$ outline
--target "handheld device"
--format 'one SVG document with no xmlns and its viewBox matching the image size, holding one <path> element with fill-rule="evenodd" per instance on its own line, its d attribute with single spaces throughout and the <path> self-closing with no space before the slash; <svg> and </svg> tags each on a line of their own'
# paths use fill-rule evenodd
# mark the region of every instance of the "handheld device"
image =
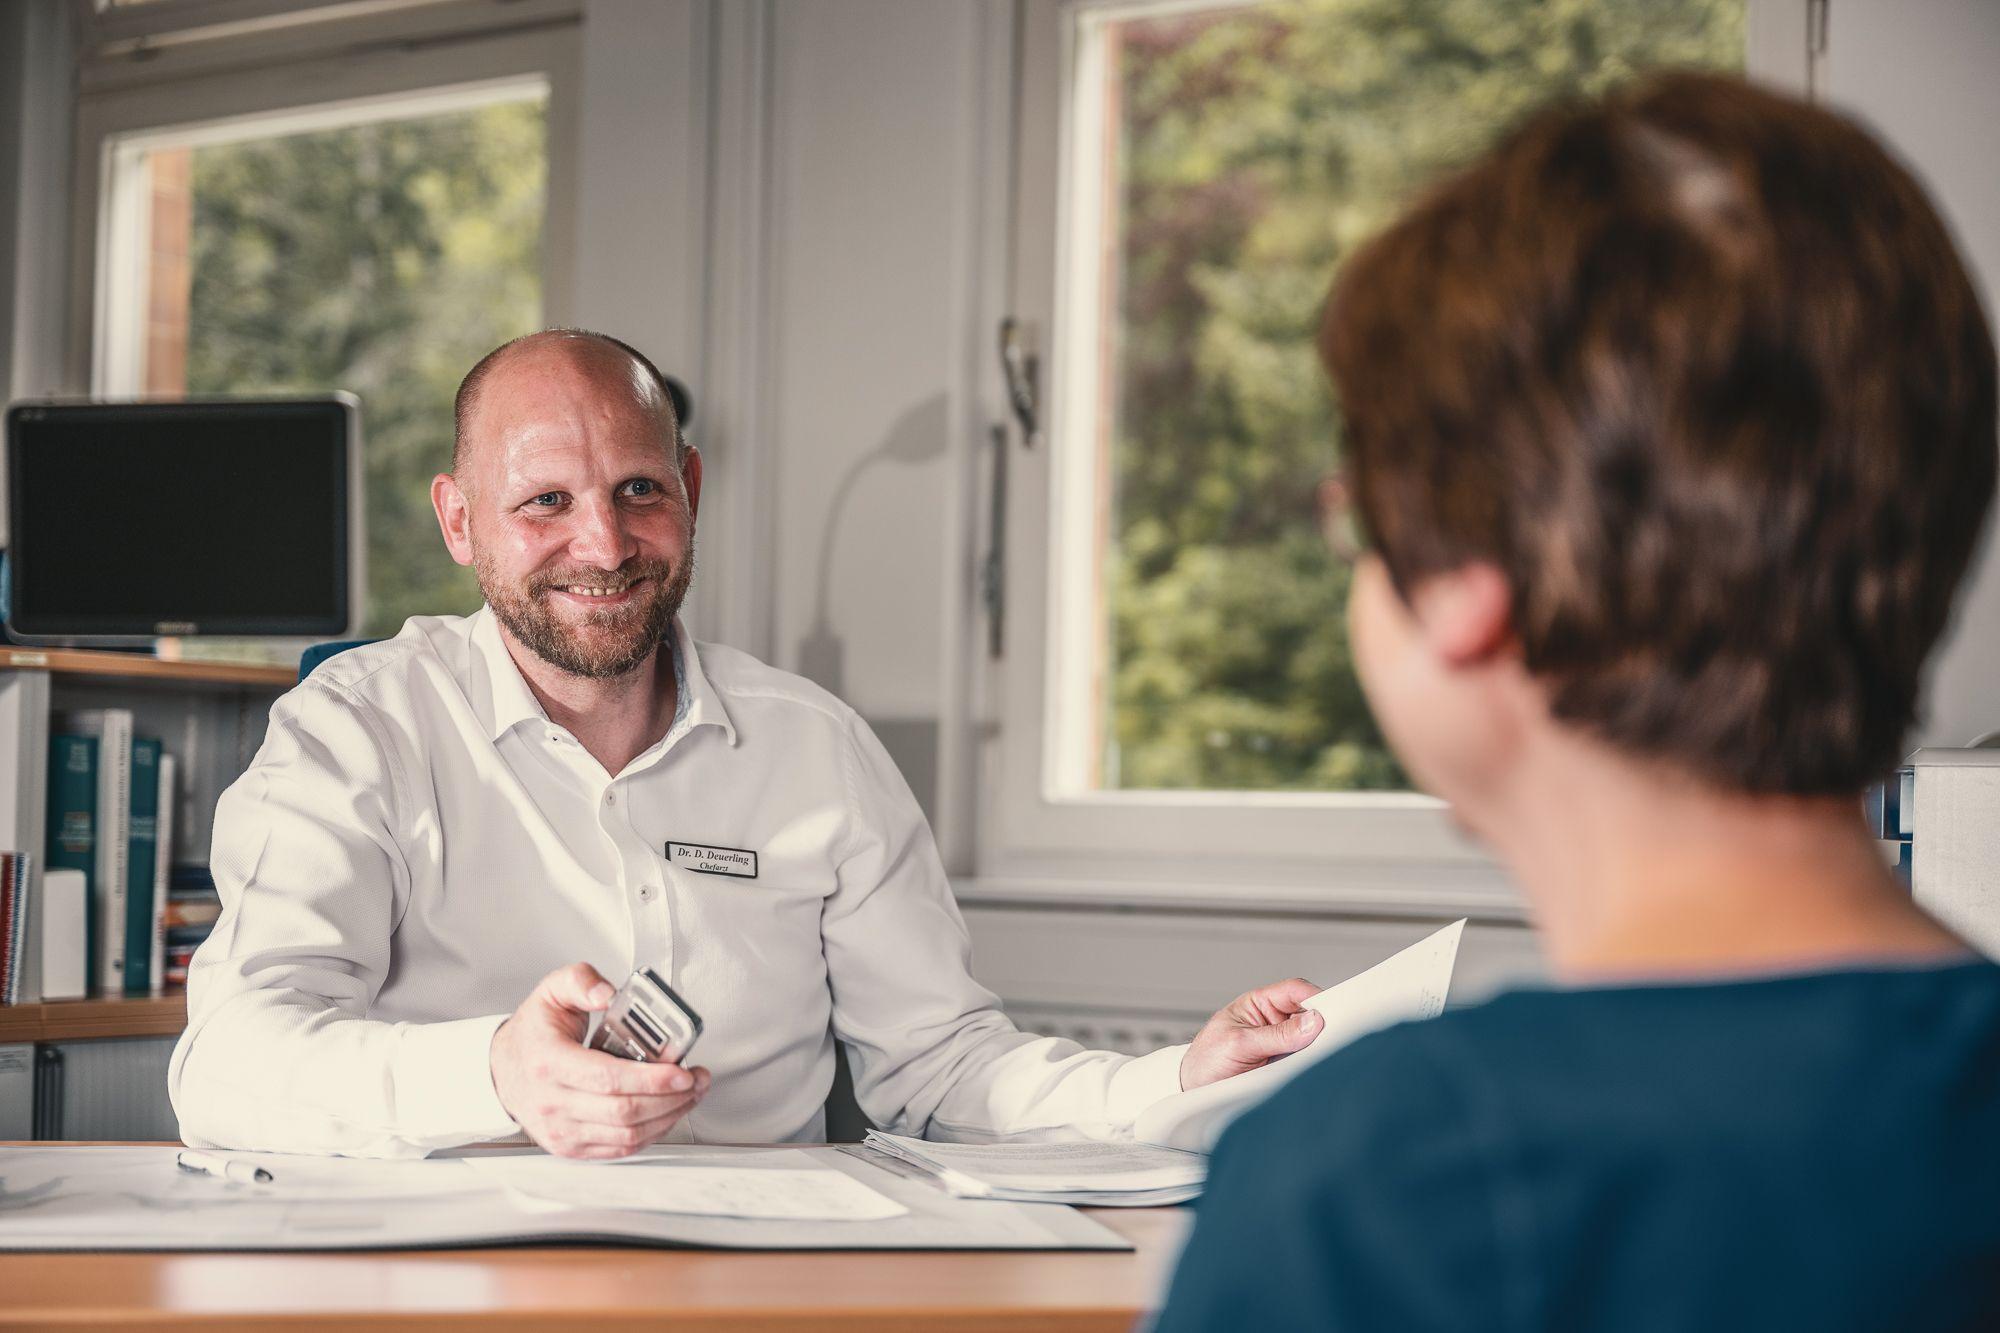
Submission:
<svg viewBox="0 0 2000 1333">
<path fill-rule="evenodd" d="M 613 998 L 588 1046 L 615 1056 L 645 1062 L 678 1062 L 685 1057 L 704 1027 L 698 1014 L 651 968 L 635 970 Z"/>
</svg>

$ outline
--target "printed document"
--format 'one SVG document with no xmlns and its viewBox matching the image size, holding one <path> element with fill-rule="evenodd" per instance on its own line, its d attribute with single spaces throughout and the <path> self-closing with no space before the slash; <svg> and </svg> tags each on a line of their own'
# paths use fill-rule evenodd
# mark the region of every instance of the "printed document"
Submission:
<svg viewBox="0 0 2000 1333">
<path fill-rule="evenodd" d="M 719 1159 L 636 1157 L 606 1163 L 574 1161 L 544 1155 L 465 1158 L 475 1174 L 542 1202 L 585 1208 L 610 1208 L 740 1218 L 839 1221 L 875 1221 L 904 1215 L 910 1210 L 839 1170 L 819 1165 L 805 1151 L 780 1149 Z"/>
<path fill-rule="evenodd" d="M 1299 1073 L 1360 1037 L 1404 1021 L 1433 1018 L 1443 1010 L 1465 921 L 1460 920 L 1354 977 L 1320 992 L 1305 1003 L 1325 1018 L 1321 1030 L 1310 1046 L 1255 1070 L 1166 1098 L 1143 1111 L 1133 1126 L 1133 1137 L 1141 1142 L 1199 1152 L 1210 1152 L 1228 1123 Z"/>
<path fill-rule="evenodd" d="M 1197 1195 L 1207 1172 L 1204 1156 L 1142 1144 L 1089 1142 L 965 1144 L 939 1143 L 870 1131 L 864 1145 L 929 1175 L 950 1192 L 961 1197 L 1004 1199 L 1019 1202 L 1058 1202 L 1099 1206 L 1154 1206 L 1183 1201 Z"/>
<path fill-rule="evenodd" d="M 1132 1242 L 1068 1207 L 963 1199 L 826 1146 L 771 1149 L 661 1144 L 615 1164 L 561 1164 L 591 1173 L 587 1205 L 550 1201 L 513 1187 L 513 1168 L 484 1166 L 489 1162 L 548 1162 L 539 1151 L 462 1150 L 416 1163 L 247 1153 L 228 1155 L 266 1168 L 274 1179 L 252 1184 L 177 1169 L 175 1146 L 39 1145 L 0 1148 L 0 1250 L 311 1250 L 616 1242 L 735 1249 L 848 1250 L 1038 1249 L 1130 1251 Z M 719 1202 L 729 1213 L 666 1212 L 661 1201 L 677 1190 L 672 1206 Z M 859 1197 L 817 1178 L 822 1171 L 854 1181 Z M 569 1187 L 537 1180 L 535 1190 L 562 1196 Z M 731 1168 L 775 1180 L 746 1181 L 718 1170 Z M 692 1173 L 679 1185 L 661 1185 L 685 1168 Z M 782 1216 L 751 1216 L 760 1203 Z"/>
</svg>

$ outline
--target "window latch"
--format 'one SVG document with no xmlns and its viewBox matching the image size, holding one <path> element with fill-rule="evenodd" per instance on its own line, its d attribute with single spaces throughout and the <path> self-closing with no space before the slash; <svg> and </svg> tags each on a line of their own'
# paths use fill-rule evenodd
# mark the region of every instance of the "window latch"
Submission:
<svg viewBox="0 0 2000 1333">
<path fill-rule="evenodd" d="M 987 619 L 987 650 L 990 660 L 1003 656 L 1005 617 L 1005 565 L 1008 475 L 1008 431 L 1004 422 L 994 422 L 990 428 L 992 451 L 992 474 L 989 495 L 989 546 L 980 571 L 980 593 Z M 1027 347 L 1020 323 L 1011 316 L 1003 319 L 999 325 L 998 351 L 1009 407 L 1021 432 L 1024 447 L 1033 449 L 1039 437 L 1039 360 Z"/>
<path fill-rule="evenodd" d="M 1039 415 L 1039 359 L 1026 348 L 1018 322 L 1010 316 L 1001 321 L 999 335 L 999 352 L 1010 405 L 1022 432 L 1024 447 L 1033 448 L 1040 436 Z"/>
</svg>

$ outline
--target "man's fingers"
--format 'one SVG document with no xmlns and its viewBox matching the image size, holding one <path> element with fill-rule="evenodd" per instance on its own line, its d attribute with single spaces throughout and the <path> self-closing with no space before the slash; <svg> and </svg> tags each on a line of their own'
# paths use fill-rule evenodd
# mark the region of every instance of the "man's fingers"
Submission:
<svg viewBox="0 0 2000 1333">
<path fill-rule="evenodd" d="M 680 1093 L 696 1087 L 705 1087 L 706 1070 L 697 1069 L 690 1071 L 671 1063 L 648 1063 L 629 1060 L 579 1046 L 560 1048 L 551 1070 L 555 1081 L 564 1087 L 588 1093 L 661 1096 Z"/>
<path fill-rule="evenodd" d="M 1302 1010 L 1282 1022 L 1238 1029 L 1235 1042 L 1239 1056 L 1249 1061 L 1260 1062 L 1301 1049 L 1315 1038 L 1323 1026 L 1323 1017 L 1315 1010 Z"/>
<path fill-rule="evenodd" d="M 1264 1023 L 1274 1023 L 1301 1010 L 1306 1000 L 1319 993 L 1321 988 L 1301 978 L 1292 978 L 1246 992 L 1229 1007 L 1242 1017 Z"/>
<path fill-rule="evenodd" d="M 590 964 L 578 962 L 556 970 L 544 977 L 539 986 L 546 1000 L 558 1007 L 575 1011 L 590 1012 L 606 1008 L 616 990 Z"/>
<path fill-rule="evenodd" d="M 611 1126 L 582 1123 L 572 1125 L 562 1138 L 562 1155 L 598 1160 L 627 1156 L 664 1137 L 692 1109 L 690 1105 L 628 1126 Z"/>
<path fill-rule="evenodd" d="M 571 1091 L 565 1093 L 558 1110 L 581 1126 L 625 1129 L 684 1113 L 700 1100 L 700 1094 L 692 1089 L 684 1093 L 663 1096 L 600 1094 Z"/>
<path fill-rule="evenodd" d="M 1294 977 L 1270 985 L 1257 992 L 1288 1013 L 1297 1012 L 1306 1000 L 1319 993 L 1322 988 L 1310 981 Z"/>
</svg>

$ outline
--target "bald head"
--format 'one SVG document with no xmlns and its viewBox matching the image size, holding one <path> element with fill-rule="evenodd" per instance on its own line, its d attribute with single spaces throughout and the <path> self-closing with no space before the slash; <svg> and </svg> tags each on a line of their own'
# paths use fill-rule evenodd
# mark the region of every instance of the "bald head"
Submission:
<svg viewBox="0 0 2000 1333">
<path fill-rule="evenodd" d="M 611 392 L 621 392 L 660 419 L 662 441 L 677 465 L 682 461 L 684 443 L 665 375 L 644 355 L 620 339 L 590 330 L 555 328 L 525 335 L 495 348 L 471 368 L 458 388 L 454 408 L 453 475 L 465 477 L 464 463 L 477 438 L 476 417 L 490 380 L 511 372 L 561 365 L 589 375 Z"/>
</svg>

